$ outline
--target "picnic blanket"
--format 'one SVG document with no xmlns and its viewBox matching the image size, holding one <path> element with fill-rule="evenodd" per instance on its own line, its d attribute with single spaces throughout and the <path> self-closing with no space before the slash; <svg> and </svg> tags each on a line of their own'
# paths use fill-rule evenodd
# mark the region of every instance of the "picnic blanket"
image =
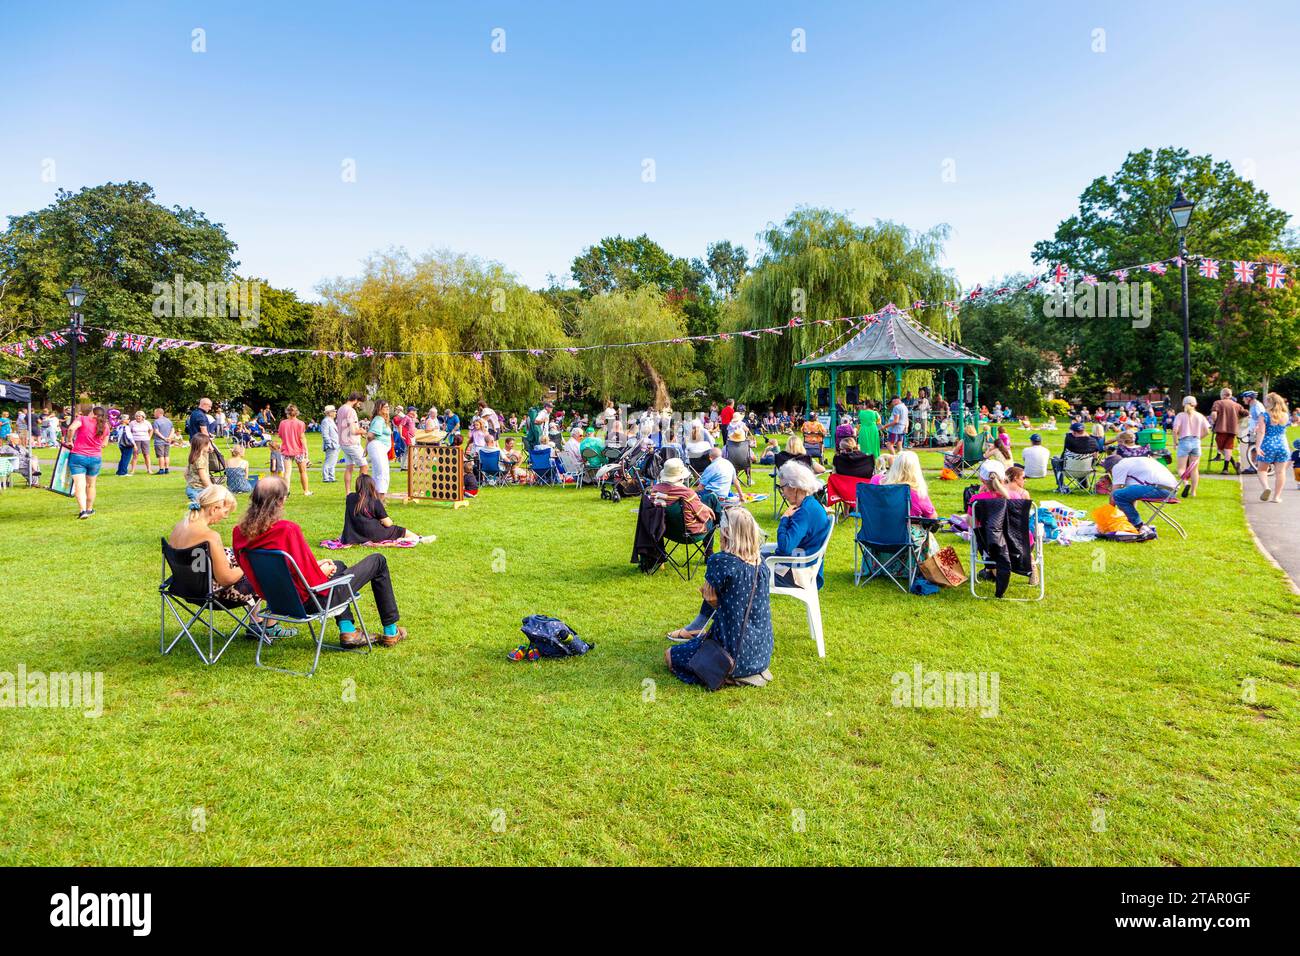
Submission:
<svg viewBox="0 0 1300 956">
<path fill-rule="evenodd" d="M 418 542 L 403 540 L 394 540 L 375 542 L 367 542 L 363 544 L 354 545 L 346 543 L 339 539 L 325 539 L 320 542 L 320 546 L 328 550 L 342 550 L 354 547 L 367 547 L 371 548 L 386 547 L 397 547 L 408 548 L 417 546 Z"/>
</svg>

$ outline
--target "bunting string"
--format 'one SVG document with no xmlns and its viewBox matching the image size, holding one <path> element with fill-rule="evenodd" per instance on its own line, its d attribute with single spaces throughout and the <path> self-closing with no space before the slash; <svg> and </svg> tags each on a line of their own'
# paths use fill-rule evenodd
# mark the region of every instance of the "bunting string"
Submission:
<svg viewBox="0 0 1300 956">
<path fill-rule="evenodd" d="M 890 303 L 876 313 L 810 321 L 793 315 L 783 325 L 644 341 L 591 345 L 431 351 L 379 350 L 369 346 L 353 350 L 288 348 L 174 338 L 87 326 L 75 333 L 79 344 L 87 341 L 86 331 L 101 333 L 103 347 L 140 353 L 205 348 L 215 353 L 263 357 L 298 355 L 339 360 L 464 356 L 481 363 L 489 355 L 527 354 L 536 357 L 560 353 L 576 355 L 601 349 L 632 348 L 706 342 L 725 342 L 736 336 L 755 340 L 811 325 L 826 326 L 848 322 L 851 327 L 806 357 L 819 357 L 850 334 L 859 334 L 886 315 L 918 312 L 942 307 L 954 318 L 965 304 L 1000 299 L 1023 291 L 1059 289 L 1071 283 L 1094 286 L 1105 280 L 1128 281 L 1143 274 L 1165 275 L 1170 267 L 1181 268 L 1185 260 L 1175 257 L 1090 274 L 1059 264 L 1021 284 L 986 289 L 980 284 L 955 299 L 939 301 L 916 300 L 906 309 Z M 1204 279 L 1225 279 L 1238 284 L 1261 284 L 1269 289 L 1282 289 L 1295 282 L 1300 264 L 1187 255 L 1186 264 Z M 0 346 L 0 353 L 21 359 L 66 346 L 73 331 L 64 327 Z M 936 341 L 950 343 L 921 326 L 920 330 Z"/>
</svg>

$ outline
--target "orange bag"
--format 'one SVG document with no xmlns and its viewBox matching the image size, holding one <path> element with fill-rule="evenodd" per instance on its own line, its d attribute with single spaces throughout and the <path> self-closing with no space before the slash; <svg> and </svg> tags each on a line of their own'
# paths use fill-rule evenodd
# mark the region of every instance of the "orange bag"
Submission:
<svg viewBox="0 0 1300 956">
<path fill-rule="evenodd" d="M 958 480 L 958 475 L 951 469 L 944 466 L 939 475 L 939 480 Z"/>
<path fill-rule="evenodd" d="M 1100 532 L 1111 533 L 1120 533 L 1124 532 L 1136 534 L 1137 530 L 1118 507 L 1107 504 L 1096 508 L 1090 516 Z"/>
</svg>

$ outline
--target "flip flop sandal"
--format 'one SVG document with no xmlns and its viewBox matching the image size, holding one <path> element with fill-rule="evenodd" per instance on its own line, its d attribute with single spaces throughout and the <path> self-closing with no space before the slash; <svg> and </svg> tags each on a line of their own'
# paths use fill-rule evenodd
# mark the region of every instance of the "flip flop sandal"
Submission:
<svg viewBox="0 0 1300 956">
<path fill-rule="evenodd" d="M 675 643 L 683 643 L 698 637 L 703 632 L 695 632 L 682 628 L 666 635 L 667 639 Z"/>
</svg>

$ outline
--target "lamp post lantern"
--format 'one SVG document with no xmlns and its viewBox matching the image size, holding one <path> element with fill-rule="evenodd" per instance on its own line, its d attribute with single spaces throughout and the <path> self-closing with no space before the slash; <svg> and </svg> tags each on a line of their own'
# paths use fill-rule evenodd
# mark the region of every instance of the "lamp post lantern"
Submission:
<svg viewBox="0 0 1300 956">
<path fill-rule="evenodd" d="M 76 384 L 77 366 L 77 352 L 82 323 L 82 316 L 79 310 L 86 296 L 86 292 L 80 285 L 79 281 L 75 280 L 73 285 L 64 291 L 64 295 L 70 307 L 70 322 L 71 372 L 71 401 L 69 415 L 69 425 L 77 412 L 77 388 Z"/>
<path fill-rule="evenodd" d="M 1176 197 L 1168 208 L 1170 216 L 1178 232 L 1179 242 L 1179 258 L 1181 273 L 1181 297 L 1183 328 L 1184 395 L 1191 395 L 1190 341 L 1189 301 L 1188 294 L 1188 279 L 1185 234 L 1196 203 L 1187 198 L 1180 186 Z"/>
</svg>

